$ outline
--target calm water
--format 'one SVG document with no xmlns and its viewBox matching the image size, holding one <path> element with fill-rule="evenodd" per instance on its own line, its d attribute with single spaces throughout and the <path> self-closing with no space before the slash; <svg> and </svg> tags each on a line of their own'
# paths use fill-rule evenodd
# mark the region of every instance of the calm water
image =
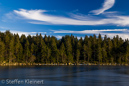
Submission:
<svg viewBox="0 0 129 86">
<path fill-rule="evenodd" d="M 8 82 L 10 84 L 7 86 L 14 86 L 14 83 L 16 83 L 16 82 L 10 83 L 5 80 L 9 80 L 10 80 L 10 82 L 15 80 L 18 79 L 19 81 L 23 81 L 27 79 L 32 80 L 39 80 L 39 81 L 43 80 L 43 84 L 34 84 L 33 86 L 129 86 L 129 67 L 123 66 L 28 66 L 17 67 L 11 66 L 13 67 L 0 67 L 0 86 L 6 86 Z M 29 84 L 22 83 L 20 84 L 15 84 L 15 86 L 31 86 L 33 85 Z M 4 83 L 3 80 L 4 80 L 6 81 Z"/>
</svg>

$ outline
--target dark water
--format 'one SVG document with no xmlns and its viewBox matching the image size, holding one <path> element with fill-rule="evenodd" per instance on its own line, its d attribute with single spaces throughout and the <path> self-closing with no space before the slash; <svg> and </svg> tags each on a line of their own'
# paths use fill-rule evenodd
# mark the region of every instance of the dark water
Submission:
<svg viewBox="0 0 129 86">
<path fill-rule="evenodd" d="M 43 80 L 43 84 L 33 84 L 33 86 L 129 86 L 129 67 L 123 66 L 25 66 L 17 67 L 14 66 L 10 67 L 0 67 L 0 86 L 7 86 L 5 85 L 12 86 L 32 86 L 32 84 L 28 84 L 24 83 L 19 84 L 15 82 L 11 83 L 7 83 L 7 79 L 11 81 L 18 79 L 18 80 L 23 81 L 27 79 L 34 80 L 39 80 L 39 81 Z M 2 81 L 5 80 L 4 82 Z"/>
</svg>

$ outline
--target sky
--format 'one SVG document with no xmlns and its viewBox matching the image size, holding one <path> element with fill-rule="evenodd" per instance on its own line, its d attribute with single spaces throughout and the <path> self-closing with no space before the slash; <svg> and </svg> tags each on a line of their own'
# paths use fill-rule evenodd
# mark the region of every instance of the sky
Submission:
<svg viewBox="0 0 129 86">
<path fill-rule="evenodd" d="M 37 35 L 35 34 L 40 33 L 44 36 L 45 34 L 48 35 L 57 37 L 59 39 L 66 35 L 71 35 L 71 34 L 78 37 L 78 40 L 81 36 L 83 39 L 86 35 L 91 36 L 95 33 L 98 37 L 98 34 L 101 34 L 103 38 L 106 34 L 109 37 L 113 38 L 114 36 L 118 35 L 122 38 L 125 39 L 129 38 L 129 4 L 128 6 L 129 0 L 0 0 L 0 30 L 1 32 L 5 32 L 6 30 L 10 30 L 10 32 L 21 35 L 23 34 L 28 35 Z"/>
</svg>

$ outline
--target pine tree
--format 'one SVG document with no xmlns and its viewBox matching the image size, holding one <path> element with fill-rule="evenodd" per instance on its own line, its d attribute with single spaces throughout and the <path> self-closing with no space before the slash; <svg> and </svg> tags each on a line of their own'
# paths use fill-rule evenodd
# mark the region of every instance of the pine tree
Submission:
<svg viewBox="0 0 129 86">
<path fill-rule="evenodd" d="M 17 58 L 17 62 L 24 62 L 24 57 L 23 48 L 22 44 L 19 45 L 19 49 L 18 52 L 19 50 L 18 55 L 19 58 Z"/>
<path fill-rule="evenodd" d="M 66 36 L 65 41 L 66 50 L 67 58 L 67 63 L 72 63 L 73 61 L 72 49 L 71 40 L 69 36 Z"/>
<path fill-rule="evenodd" d="M 5 47 L 5 59 L 8 63 L 9 61 L 9 50 L 10 38 L 10 31 L 6 31 L 4 35 L 4 39 Z"/>
<path fill-rule="evenodd" d="M 50 50 L 47 46 L 47 54 L 46 63 L 50 63 L 50 59 L 51 53 L 51 48 Z"/>
<path fill-rule="evenodd" d="M 113 44 L 110 38 L 108 38 L 107 46 L 107 50 L 108 58 L 107 63 L 109 60 L 109 62 L 113 63 L 114 61 L 113 54 L 111 53 L 115 52 L 111 50 L 113 50 Z"/>
<path fill-rule="evenodd" d="M 87 61 L 89 62 L 91 60 L 92 54 L 91 41 L 89 39 L 87 49 L 87 54 L 88 58 Z"/>
<path fill-rule="evenodd" d="M 52 53 L 51 54 L 52 58 L 52 62 L 55 63 L 55 62 L 58 63 L 59 61 L 59 52 L 57 48 L 56 41 L 55 37 L 52 37 L 51 40 L 51 47 Z"/>
<path fill-rule="evenodd" d="M 14 40 L 15 38 L 14 45 L 14 54 L 16 57 L 16 61 L 19 62 L 20 60 L 20 59 L 19 55 L 20 57 L 19 53 L 20 49 L 18 48 L 20 48 L 20 44 L 19 35 L 17 34 L 15 35 L 14 36 Z"/>
<path fill-rule="evenodd" d="M 30 57 L 30 51 L 29 44 L 30 46 L 28 39 L 25 44 L 24 53 L 24 61 L 27 62 L 28 62 L 28 60 Z"/>
<path fill-rule="evenodd" d="M 41 39 L 40 46 L 40 54 L 41 62 L 44 63 L 45 63 L 45 59 L 47 58 L 47 49 L 46 45 L 43 40 L 44 39 Z"/>
<path fill-rule="evenodd" d="M 60 58 L 61 56 L 60 60 L 61 58 L 61 63 L 66 63 L 66 55 L 64 43 L 62 43 L 60 47 Z"/>
<path fill-rule="evenodd" d="M 104 40 L 102 47 L 102 52 L 103 62 L 105 63 L 107 60 L 107 53 L 106 48 L 107 50 L 107 46 Z"/>
<path fill-rule="evenodd" d="M 31 45 L 30 52 L 29 62 L 33 62 L 32 63 L 36 60 L 36 58 L 34 54 L 34 50 L 35 46 L 33 42 Z"/>
<path fill-rule="evenodd" d="M 99 33 L 98 40 L 98 44 L 100 44 L 101 46 L 102 40 L 101 33 L 100 35 Z"/>
<path fill-rule="evenodd" d="M 129 45 L 127 45 L 126 50 L 125 58 L 125 62 L 126 64 L 129 60 Z"/>
<path fill-rule="evenodd" d="M 101 46 L 102 45 L 98 44 L 97 54 L 97 58 L 100 64 L 101 61 L 102 63 L 102 51 Z"/>
<path fill-rule="evenodd" d="M 45 33 L 44 40 L 44 41 L 47 46 L 48 42 L 48 38 Z"/>
<path fill-rule="evenodd" d="M 80 54 L 80 50 L 78 48 L 76 51 L 76 64 L 80 63 L 79 62 Z"/>
<path fill-rule="evenodd" d="M 94 33 L 92 40 L 92 50 L 93 50 L 92 52 L 93 60 L 96 61 L 97 56 L 96 58 L 97 55 L 95 54 L 97 54 L 96 49 L 97 49 L 96 46 L 97 43 L 96 36 Z"/>
<path fill-rule="evenodd" d="M 84 44 L 86 44 L 87 46 L 88 42 L 88 36 L 86 35 L 84 39 Z"/>
<path fill-rule="evenodd" d="M 84 60 L 83 58 L 84 62 L 85 63 L 87 56 L 87 50 L 88 50 L 86 45 L 84 43 L 83 48 L 83 56 Z"/>
<path fill-rule="evenodd" d="M 0 63 L 1 63 L 5 60 L 4 56 L 5 50 L 5 45 L 0 39 Z"/>
</svg>

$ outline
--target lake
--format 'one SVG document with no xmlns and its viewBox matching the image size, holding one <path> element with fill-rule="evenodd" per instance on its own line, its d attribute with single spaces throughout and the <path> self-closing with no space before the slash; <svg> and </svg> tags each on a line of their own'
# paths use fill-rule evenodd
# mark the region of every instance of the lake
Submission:
<svg viewBox="0 0 129 86">
<path fill-rule="evenodd" d="M 80 65 L 82 66 L 1 66 L 0 69 L 0 86 L 7 86 L 5 85 L 12 86 L 49 86 L 128 86 L 129 84 L 129 67 L 127 66 L 89 66 L 83 65 L 85 66 Z"/>
</svg>

